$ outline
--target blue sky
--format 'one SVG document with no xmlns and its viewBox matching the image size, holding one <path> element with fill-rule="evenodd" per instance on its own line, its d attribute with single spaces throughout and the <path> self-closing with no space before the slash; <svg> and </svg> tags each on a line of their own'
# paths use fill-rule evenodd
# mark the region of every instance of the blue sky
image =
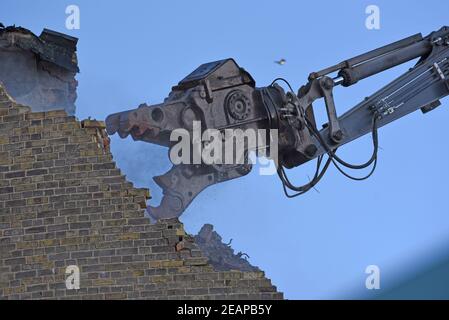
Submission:
<svg viewBox="0 0 449 320">
<path fill-rule="evenodd" d="M 171 87 L 202 63 L 230 57 L 251 73 L 259 86 L 268 85 L 272 79 L 281 76 L 289 80 L 295 90 L 305 83 L 310 72 L 338 63 L 342 60 L 419 32 L 425 35 L 447 24 L 448 1 L 409 1 L 202 1 L 52 1 L 0 0 L 0 21 L 7 25 L 21 25 L 39 34 L 44 27 L 79 37 L 78 56 L 80 69 L 77 108 L 77 116 L 81 119 L 90 116 L 101 119 L 112 113 L 136 107 L 142 102 L 159 103 L 166 97 Z M 369 181 L 351 182 L 331 169 L 318 187 L 319 191 L 291 200 L 285 199 L 277 176 L 259 176 L 256 169 L 247 177 L 209 188 L 198 197 L 181 218 L 189 232 L 196 233 L 204 223 L 212 223 L 226 241 L 232 238 L 235 250 L 248 253 L 251 262 L 264 270 L 287 298 L 318 298 L 369 297 L 374 294 L 364 288 L 366 265 L 377 264 L 381 270 L 381 290 L 385 290 L 407 275 L 437 259 L 446 252 L 449 238 L 448 180 L 449 182 L 447 128 L 449 99 L 444 99 L 442 107 L 424 116 L 417 112 L 382 129 L 379 134 L 381 147 L 378 171 Z M 162 174 L 169 168 L 167 149 L 113 136 L 112 148 L 114 158 L 130 180 L 138 186 L 152 188 L 155 203 L 160 199 L 160 192 L 152 181 L 151 176 Z M 350 88 L 336 88 L 335 95 L 337 107 L 340 114 L 402 73 L 410 64 L 363 81 Z M 366 137 L 341 149 L 341 156 L 354 162 L 361 162 L 370 156 L 372 145 Z M 81 13 L 81 30 L 65 30 L 65 7 L 71 4 L 79 5 Z M 365 29 L 365 8 L 372 3 L 380 7 L 381 30 Z M 313 168 L 305 165 L 290 172 L 293 180 L 306 181 Z M 281 58 L 288 60 L 283 67 L 272 62 Z"/>
</svg>

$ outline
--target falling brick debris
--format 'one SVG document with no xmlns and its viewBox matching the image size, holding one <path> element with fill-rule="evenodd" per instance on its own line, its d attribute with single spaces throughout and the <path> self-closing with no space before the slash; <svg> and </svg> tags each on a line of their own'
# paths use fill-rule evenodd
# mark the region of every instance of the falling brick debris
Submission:
<svg viewBox="0 0 449 320">
<path fill-rule="evenodd" d="M 217 232 L 213 230 L 213 226 L 210 224 L 205 224 L 200 231 L 195 237 L 195 242 L 206 256 L 209 258 L 209 262 L 216 270 L 225 271 L 231 270 L 248 271 L 257 272 L 261 270 L 258 267 L 252 266 L 248 261 L 249 256 L 245 253 L 240 252 L 235 254 L 233 249 L 230 247 L 230 243 L 226 244 L 222 242 L 222 238 Z"/>
</svg>

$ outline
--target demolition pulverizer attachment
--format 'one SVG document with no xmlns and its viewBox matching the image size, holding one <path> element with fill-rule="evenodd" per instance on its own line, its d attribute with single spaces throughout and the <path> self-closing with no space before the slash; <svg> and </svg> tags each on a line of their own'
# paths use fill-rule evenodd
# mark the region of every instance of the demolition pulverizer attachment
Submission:
<svg viewBox="0 0 449 320">
<path fill-rule="evenodd" d="M 358 180 L 366 178 L 354 178 L 341 168 L 360 169 L 371 167 L 370 176 L 376 167 L 378 144 L 377 129 L 419 109 L 426 113 L 440 105 L 439 99 L 449 95 L 449 29 L 444 27 L 423 38 L 420 33 L 344 61 L 336 65 L 310 74 L 308 83 L 300 88 L 296 94 L 285 79 L 277 79 L 267 87 L 256 87 L 255 82 L 248 72 L 238 66 L 233 59 L 229 59 L 203 64 L 176 85 L 163 103 L 151 106 L 144 104 L 135 109 L 109 115 L 106 120 L 108 134 L 118 133 L 121 138 L 127 137 L 168 147 L 173 167 L 166 173 L 153 179 L 163 190 L 163 199 L 158 207 L 148 206 L 148 212 L 156 219 L 179 217 L 196 196 L 208 186 L 247 175 L 251 170 L 250 154 L 267 157 L 273 160 L 287 197 L 294 197 L 308 191 L 318 183 L 331 164 L 348 177 Z M 341 116 L 337 116 L 334 100 L 334 88 L 338 86 L 349 87 L 363 79 L 414 59 L 419 59 L 414 67 L 364 100 Z M 372 134 L 374 151 L 367 163 L 356 165 L 347 163 L 336 155 L 337 148 L 368 133 Z M 285 169 L 291 169 L 313 159 L 317 161 L 316 172 L 309 182 L 302 186 L 294 186 L 287 177 Z M 327 121 L 318 128 L 315 118 L 313 101 L 322 98 L 325 102 Z M 251 143 L 251 133 L 256 135 L 257 144 Z M 286 91 L 279 85 L 281 81 L 287 83 L 288 87 Z M 288 190 L 296 192 L 289 195 Z"/>
</svg>

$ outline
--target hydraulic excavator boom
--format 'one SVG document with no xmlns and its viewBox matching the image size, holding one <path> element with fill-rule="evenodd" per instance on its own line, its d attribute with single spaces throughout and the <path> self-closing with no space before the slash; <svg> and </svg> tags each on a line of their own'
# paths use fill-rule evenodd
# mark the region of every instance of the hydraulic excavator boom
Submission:
<svg viewBox="0 0 449 320">
<path fill-rule="evenodd" d="M 277 83 L 285 79 L 277 79 L 267 87 L 256 87 L 254 79 L 231 59 L 203 64 L 176 85 L 162 104 L 149 106 L 144 104 L 135 109 L 110 115 L 106 120 L 108 134 L 118 133 L 123 139 L 129 135 L 134 139 L 157 144 L 170 148 L 170 155 L 179 155 L 178 145 L 180 137 L 188 136 L 193 152 L 181 155 L 183 161 L 171 160 L 175 164 L 168 172 L 154 179 L 162 187 L 164 195 L 160 206 L 147 208 L 155 219 L 178 217 L 201 191 L 210 185 L 247 175 L 251 169 L 251 162 L 248 154 L 252 151 L 275 160 L 277 171 L 287 196 L 294 197 L 310 190 L 323 176 L 329 166 L 333 164 L 345 175 L 352 178 L 341 168 L 362 169 L 371 166 L 373 172 L 376 165 L 378 144 L 377 129 L 420 108 L 425 114 L 440 105 L 440 99 L 449 94 L 449 27 L 444 27 L 425 37 L 418 34 L 344 61 L 334 66 L 309 74 L 308 83 L 295 94 L 290 86 L 287 92 Z M 340 85 L 346 87 L 353 85 L 361 80 L 414 59 L 419 59 L 414 67 L 339 117 L 337 115 L 333 97 L 333 88 Z M 232 155 L 232 161 L 225 161 L 223 155 L 212 154 L 216 161 L 208 162 L 198 156 L 214 140 L 229 141 L 227 133 L 237 129 L 243 132 L 252 131 L 264 134 L 264 143 L 258 143 L 255 148 L 245 140 L 232 139 L 232 143 L 244 149 L 244 158 Z M 339 147 L 368 133 L 372 133 L 374 150 L 372 156 L 366 163 L 358 165 L 350 164 L 339 158 L 336 153 Z M 296 187 L 289 180 L 285 171 L 312 160 L 317 159 L 316 173 L 308 184 Z M 324 97 L 328 120 L 321 128 L 315 122 L 313 102 Z M 201 140 L 195 130 L 203 134 L 212 129 L 222 134 L 207 141 Z M 295 191 L 289 195 L 288 190 Z"/>
</svg>

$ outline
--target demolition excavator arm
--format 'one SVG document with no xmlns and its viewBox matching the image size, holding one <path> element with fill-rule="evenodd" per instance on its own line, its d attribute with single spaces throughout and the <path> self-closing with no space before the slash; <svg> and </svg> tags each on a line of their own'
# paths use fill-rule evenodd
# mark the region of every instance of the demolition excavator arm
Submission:
<svg viewBox="0 0 449 320">
<path fill-rule="evenodd" d="M 309 74 L 308 83 L 295 94 L 290 86 L 287 92 L 277 83 L 285 79 L 277 79 L 268 87 L 256 87 L 254 79 L 231 59 L 203 64 L 175 86 L 162 104 L 149 106 L 144 104 L 135 109 L 110 115 L 106 120 L 108 134 L 118 133 L 123 139 L 129 135 L 134 139 L 161 145 L 173 149 L 178 141 L 172 135 L 180 129 L 189 137 L 193 152 L 186 161 L 175 165 L 164 175 L 154 178 L 165 194 L 159 207 L 148 207 L 149 212 L 155 219 L 178 217 L 201 191 L 210 185 L 247 175 L 252 168 L 248 153 L 252 151 L 275 160 L 277 171 L 287 197 L 293 197 L 305 193 L 320 181 L 331 164 L 348 177 L 358 180 L 366 178 L 353 178 L 343 168 L 358 169 L 372 167 L 371 174 L 376 166 L 378 144 L 377 129 L 419 109 L 426 113 L 440 105 L 440 99 L 449 94 L 449 27 L 444 27 L 425 37 L 418 34 L 344 61 L 334 66 Z M 235 158 L 231 163 L 223 161 L 208 163 L 195 161 L 195 157 L 207 143 L 194 135 L 197 128 L 202 133 L 209 129 L 215 129 L 223 133 L 222 139 L 226 141 L 226 131 L 231 129 L 252 130 L 268 132 L 264 144 L 257 144 L 255 151 L 245 146 L 244 160 Z M 361 80 L 414 59 L 420 60 L 404 74 L 338 117 L 333 97 L 333 89 L 337 86 L 349 87 Z M 372 134 L 374 151 L 367 163 L 355 165 L 346 162 L 337 156 L 336 152 L 339 147 L 368 133 Z M 301 186 L 294 186 L 288 178 L 285 169 L 291 169 L 313 159 L 317 161 L 316 173 L 308 184 Z M 324 98 L 328 120 L 322 127 L 318 127 L 314 117 L 313 101 Z"/>
</svg>

